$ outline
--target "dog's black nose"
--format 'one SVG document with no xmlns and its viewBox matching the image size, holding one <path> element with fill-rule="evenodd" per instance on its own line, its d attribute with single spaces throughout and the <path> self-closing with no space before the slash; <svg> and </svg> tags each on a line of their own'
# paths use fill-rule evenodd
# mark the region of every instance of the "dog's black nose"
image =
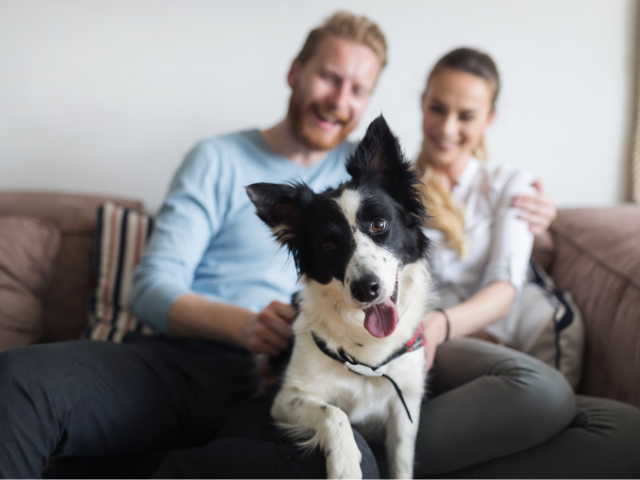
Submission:
<svg viewBox="0 0 640 480">
<path fill-rule="evenodd" d="M 351 283 L 351 290 L 353 297 L 359 301 L 364 303 L 373 301 L 378 296 L 380 289 L 379 278 L 374 275 L 367 275 Z"/>
</svg>

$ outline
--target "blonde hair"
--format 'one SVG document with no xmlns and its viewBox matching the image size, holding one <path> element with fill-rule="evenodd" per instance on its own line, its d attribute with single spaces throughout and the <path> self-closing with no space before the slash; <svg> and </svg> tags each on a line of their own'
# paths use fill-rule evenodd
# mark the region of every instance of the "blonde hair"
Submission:
<svg viewBox="0 0 640 480">
<path fill-rule="evenodd" d="M 465 259 L 467 247 L 464 220 L 464 205 L 457 205 L 452 202 L 450 195 L 442 186 L 435 177 L 433 168 L 423 148 L 416 161 L 416 167 L 420 172 L 422 184 L 420 188 L 429 217 L 425 221 L 425 226 L 439 230 L 444 234 L 446 247 L 455 251 L 461 259 Z M 427 82 L 427 86 L 433 77 L 442 70 L 449 69 L 469 73 L 485 79 L 494 89 L 492 99 L 491 109 L 494 110 L 500 87 L 500 77 L 496 66 L 490 56 L 477 50 L 469 48 L 459 48 L 448 53 L 439 60 L 430 72 Z M 481 160 L 486 160 L 487 155 L 483 136 L 474 148 L 472 155 Z"/>
<path fill-rule="evenodd" d="M 416 166 L 420 173 L 421 184 L 417 185 L 422 194 L 425 208 L 429 216 L 425 221 L 425 227 L 440 230 L 444 235 L 446 247 L 455 251 L 460 258 L 464 259 L 466 255 L 467 244 L 466 244 L 463 205 L 454 205 L 449 194 L 435 177 L 433 166 L 429 163 L 423 149 L 416 162 Z"/>
<path fill-rule="evenodd" d="M 356 16 L 350 13 L 343 11 L 335 13 L 320 26 L 312 30 L 309 34 L 302 48 L 297 57 L 297 59 L 301 66 L 308 62 L 313 56 L 322 40 L 329 36 L 333 36 L 364 44 L 374 52 L 378 59 L 381 71 L 387 63 L 387 46 L 385 37 L 378 25 L 367 18 L 363 16 Z"/>
</svg>

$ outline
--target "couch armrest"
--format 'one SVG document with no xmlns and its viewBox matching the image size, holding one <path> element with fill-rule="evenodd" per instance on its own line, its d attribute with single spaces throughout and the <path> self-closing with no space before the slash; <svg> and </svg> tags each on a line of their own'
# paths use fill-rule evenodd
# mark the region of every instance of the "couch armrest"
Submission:
<svg viewBox="0 0 640 480">
<path fill-rule="evenodd" d="M 621 205 L 616 207 L 592 209 L 567 209 L 558 211 L 558 217 L 551 228 L 554 239 L 556 253 L 552 271 L 555 282 L 559 288 L 569 290 L 584 315 L 587 339 L 585 365 L 580 393 L 611 398 L 640 406 L 640 319 L 640 207 L 631 205 Z"/>
</svg>

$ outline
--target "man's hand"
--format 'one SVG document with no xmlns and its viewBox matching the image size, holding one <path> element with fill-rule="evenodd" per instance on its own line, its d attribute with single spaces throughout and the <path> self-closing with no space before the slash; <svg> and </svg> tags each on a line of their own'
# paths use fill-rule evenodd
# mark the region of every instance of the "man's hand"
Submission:
<svg viewBox="0 0 640 480">
<path fill-rule="evenodd" d="M 529 227 L 532 233 L 537 236 L 542 234 L 546 231 L 557 215 L 554 199 L 544 193 L 542 182 L 539 180 L 532 184 L 538 193 L 534 195 L 525 195 L 514 197 L 512 205 L 525 211 L 518 217 L 529 222 Z"/>
<path fill-rule="evenodd" d="M 447 322 L 446 318 L 442 312 L 431 312 L 423 319 L 423 335 L 425 339 L 424 351 L 425 357 L 425 374 L 432 368 L 437 346 L 445 341 L 447 328 Z"/>
<path fill-rule="evenodd" d="M 252 317 L 243 327 L 239 341 L 249 352 L 256 354 L 266 354 L 271 356 L 275 356 L 288 347 L 293 334 L 291 324 L 295 317 L 295 309 L 290 305 L 282 303 L 278 301 L 273 301 L 265 308 L 260 312 Z"/>
</svg>

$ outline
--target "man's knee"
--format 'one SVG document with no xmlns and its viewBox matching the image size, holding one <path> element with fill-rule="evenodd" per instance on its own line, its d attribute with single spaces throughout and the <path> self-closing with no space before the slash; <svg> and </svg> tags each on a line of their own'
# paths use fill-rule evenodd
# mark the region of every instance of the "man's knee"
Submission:
<svg viewBox="0 0 640 480">
<path fill-rule="evenodd" d="M 65 384 L 72 380 L 72 376 L 53 359 L 49 357 L 41 346 L 31 346 L 8 350 L 0 354 L 0 404 L 14 412 L 16 408 L 23 410 L 39 405 L 46 404 L 54 406 L 50 403 L 56 399 L 55 391 L 70 393 Z"/>
<path fill-rule="evenodd" d="M 17 388 L 23 389 L 26 383 L 30 383 L 31 379 L 38 376 L 44 367 L 40 362 L 34 362 L 30 356 L 27 348 L 18 348 L 5 351 L 0 354 L 0 398 Z"/>
</svg>

